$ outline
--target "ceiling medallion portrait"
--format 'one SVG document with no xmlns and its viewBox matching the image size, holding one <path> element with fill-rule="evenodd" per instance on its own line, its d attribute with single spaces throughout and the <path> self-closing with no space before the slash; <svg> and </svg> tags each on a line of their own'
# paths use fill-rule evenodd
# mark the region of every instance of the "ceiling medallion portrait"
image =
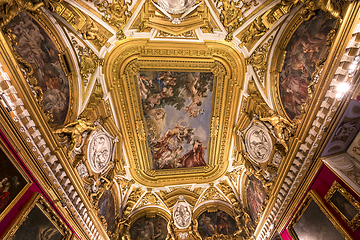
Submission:
<svg viewBox="0 0 360 240">
<path fill-rule="evenodd" d="M 175 205 L 173 211 L 173 217 L 175 226 L 179 229 L 185 229 L 189 227 L 191 223 L 192 215 L 191 205 L 186 201 L 184 196 L 179 196 L 178 199 L 179 199 L 177 203 Z"/>
<path fill-rule="evenodd" d="M 105 132 L 103 131 L 95 132 L 97 131 L 93 132 L 90 138 L 87 151 L 88 161 L 90 164 L 91 168 L 95 173 L 99 173 L 105 170 L 108 166 L 113 154 L 113 141 L 114 139 L 109 135 Z"/>
<path fill-rule="evenodd" d="M 272 151 L 273 145 L 271 137 L 267 129 L 264 125 L 257 121 L 252 123 L 251 127 L 246 131 L 245 138 L 245 146 L 248 154 L 250 158 L 254 161 L 259 163 L 263 163 L 267 162 L 269 158 Z"/>
</svg>

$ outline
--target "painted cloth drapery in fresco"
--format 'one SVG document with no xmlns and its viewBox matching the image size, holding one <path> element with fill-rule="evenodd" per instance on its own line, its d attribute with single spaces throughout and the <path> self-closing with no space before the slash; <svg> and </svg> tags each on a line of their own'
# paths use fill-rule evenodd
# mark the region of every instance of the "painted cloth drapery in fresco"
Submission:
<svg viewBox="0 0 360 240">
<path fill-rule="evenodd" d="M 189 167 L 206 166 L 208 139 L 210 123 L 212 95 L 213 77 L 213 73 L 187 72 L 162 72 L 152 71 L 150 72 L 139 72 L 137 76 L 146 125 L 148 141 L 152 158 L 153 169 L 167 169 Z"/>
<path fill-rule="evenodd" d="M 335 27 L 336 21 L 333 19 L 329 19 L 325 12 L 321 11 L 308 21 L 303 22 L 294 33 L 289 42 L 285 50 L 286 54 L 282 70 L 279 75 L 279 87 L 282 103 L 288 116 L 292 119 L 301 114 L 301 105 L 306 102 L 308 95 L 307 87 L 312 81 L 311 77 L 316 69 L 316 64 L 322 57 L 323 59 L 326 49 L 326 42 L 327 34 Z"/>
<path fill-rule="evenodd" d="M 59 53 L 57 49 L 52 41 L 42 27 L 31 17 L 26 12 L 22 12 L 12 20 L 6 27 L 12 30 L 12 32 L 17 36 L 17 44 L 15 47 L 16 52 L 31 65 L 34 71 L 34 74 L 43 92 L 43 110 L 48 111 L 54 116 L 54 123 L 60 125 L 64 123 L 68 111 L 69 103 L 69 86 L 68 79 L 65 75 L 60 63 L 58 55 Z"/>
<path fill-rule="evenodd" d="M 99 200 L 98 204 L 98 208 L 99 210 L 98 214 L 104 217 L 107 224 L 107 231 L 111 232 L 111 234 L 114 230 L 115 224 L 115 200 L 112 194 L 111 190 L 105 190 L 103 194 Z"/>
<path fill-rule="evenodd" d="M 247 190 L 247 200 L 249 212 L 251 217 L 254 221 L 258 218 L 258 214 L 260 213 L 262 205 L 263 205 L 267 196 L 265 192 L 265 190 L 262 184 L 262 182 L 253 175 L 251 175 L 249 179 L 250 179 L 250 181 Z"/>
</svg>

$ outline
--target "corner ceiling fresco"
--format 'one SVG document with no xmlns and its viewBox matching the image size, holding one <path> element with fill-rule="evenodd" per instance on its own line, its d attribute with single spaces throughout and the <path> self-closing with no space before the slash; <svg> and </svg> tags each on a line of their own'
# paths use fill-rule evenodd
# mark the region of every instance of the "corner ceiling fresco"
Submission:
<svg viewBox="0 0 360 240">
<path fill-rule="evenodd" d="M 69 83 L 68 78 L 64 72 L 59 59 L 60 54 L 54 43 L 45 31 L 31 16 L 24 12 L 22 12 L 13 19 L 6 27 L 11 29 L 12 33 L 16 35 L 16 40 L 15 50 L 19 57 L 24 59 L 23 63 L 26 70 L 26 77 L 32 87 L 32 91 L 36 94 L 37 99 L 45 112 L 52 115 L 53 124 L 62 125 L 66 118 L 69 106 Z"/>
<path fill-rule="evenodd" d="M 308 87 L 313 79 L 313 75 L 317 69 L 319 72 L 319 64 L 323 63 L 325 54 L 328 47 L 327 42 L 327 36 L 334 28 L 336 23 L 336 19 L 330 19 L 324 11 L 318 11 L 316 16 L 307 21 L 304 21 L 296 30 L 290 39 L 285 51 L 286 55 L 284 61 L 282 70 L 279 76 L 279 86 L 281 99 L 285 110 L 288 116 L 292 119 L 301 114 L 301 107 L 306 101 L 308 97 Z"/>
<path fill-rule="evenodd" d="M 293 187 L 301 182 L 311 161 L 305 157 L 316 138 L 305 138 L 311 133 L 325 129 L 326 120 L 317 122 L 311 130 L 312 122 L 303 115 L 318 110 L 319 106 L 310 109 L 302 108 L 316 93 L 326 95 L 318 86 L 324 86 L 327 80 L 320 77 L 332 46 L 327 39 L 335 39 L 340 20 L 345 18 L 346 9 L 355 3 L 330 4 L 332 8 L 316 1 L 215 0 L 197 1 L 103 1 L 78 1 L 44 0 L 45 5 L 28 9 L 10 1 L 0 6 L 7 9 L 15 8 L 14 15 L 0 18 L 4 22 L 10 22 L 2 30 L 1 39 L 7 50 L 0 49 L 9 67 L 10 82 L 0 85 L 1 89 L 12 94 L 17 90 L 21 99 L 17 101 L 13 94 L 7 99 L 16 110 L 11 117 L 31 148 L 43 176 L 56 186 L 49 195 L 57 198 L 57 207 L 75 222 L 82 238 L 115 240 L 128 239 L 193 239 L 262 240 L 269 239 L 279 226 L 277 222 L 295 192 Z M 321 105 L 322 109 L 330 109 L 334 99 Z M 324 119 L 333 112 L 317 114 Z M 39 1 L 23 0 L 30 6 Z"/>
</svg>

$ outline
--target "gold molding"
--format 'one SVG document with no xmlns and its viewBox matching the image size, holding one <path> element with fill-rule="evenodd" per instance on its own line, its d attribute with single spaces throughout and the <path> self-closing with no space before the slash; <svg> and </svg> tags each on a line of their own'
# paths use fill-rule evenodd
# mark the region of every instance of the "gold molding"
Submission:
<svg viewBox="0 0 360 240">
<path fill-rule="evenodd" d="M 165 42 L 152 42 L 142 39 L 124 41 L 116 46 L 111 53 L 106 56 L 103 71 L 109 91 L 114 100 L 114 108 L 120 124 L 120 129 L 124 136 L 124 145 L 130 167 L 130 173 L 135 181 L 143 185 L 151 187 L 192 183 L 203 183 L 213 181 L 225 174 L 228 164 L 227 160 L 230 155 L 229 150 L 224 147 L 230 145 L 232 128 L 235 123 L 236 106 L 239 100 L 239 94 L 243 84 L 245 71 L 244 66 L 244 57 L 227 44 L 215 42 L 195 43 L 190 46 L 182 43 L 176 45 Z M 187 168 L 180 168 L 168 170 L 151 170 L 147 142 L 143 135 L 143 129 L 144 123 L 137 82 L 134 75 L 140 70 L 179 70 L 209 72 L 214 72 L 214 85 L 212 117 L 217 135 L 212 135 L 209 144 L 208 163 L 205 167 Z M 132 103 L 127 105 L 126 101 Z"/>
<path fill-rule="evenodd" d="M 335 180 L 333 184 L 327 193 L 324 198 L 349 226 L 353 231 L 357 231 L 356 230 L 360 225 L 360 203 L 344 188 L 336 181 Z M 334 192 L 339 192 L 357 211 L 357 212 L 356 216 L 352 219 L 348 219 L 337 207 L 331 200 L 332 196 L 336 193 Z"/>
<path fill-rule="evenodd" d="M 0 148 L 4 153 L 7 157 L 8 159 L 24 179 L 27 182 L 23 188 L 9 204 L 3 211 L 0 215 L 0 221 L 4 220 L 3 219 L 9 212 L 29 188 L 32 184 L 32 182 L 23 169 L 17 161 L 15 157 L 11 152 L 9 148 L 3 140 L 2 136 L 1 138 L 0 143 Z"/>
</svg>

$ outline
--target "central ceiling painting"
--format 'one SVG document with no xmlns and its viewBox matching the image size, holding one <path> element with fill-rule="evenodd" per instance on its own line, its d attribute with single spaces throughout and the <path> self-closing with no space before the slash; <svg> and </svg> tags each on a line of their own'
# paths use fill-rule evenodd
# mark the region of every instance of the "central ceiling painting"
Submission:
<svg viewBox="0 0 360 240">
<path fill-rule="evenodd" d="M 212 96 L 214 74 L 203 72 L 143 71 L 137 74 L 139 89 L 146 126 L 146 133 L 151 155 L 153 169 L 162 169 L 185 168 L 201 166 L 205 166 L 206 164 L 210 124 Z"/>
</svg>

